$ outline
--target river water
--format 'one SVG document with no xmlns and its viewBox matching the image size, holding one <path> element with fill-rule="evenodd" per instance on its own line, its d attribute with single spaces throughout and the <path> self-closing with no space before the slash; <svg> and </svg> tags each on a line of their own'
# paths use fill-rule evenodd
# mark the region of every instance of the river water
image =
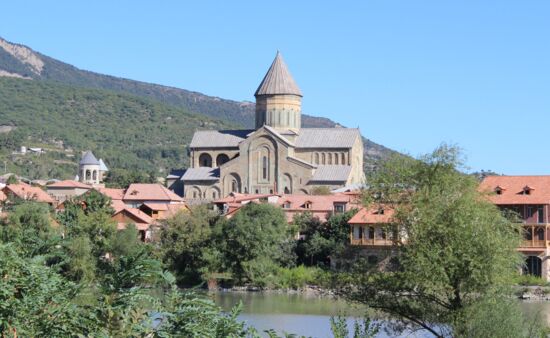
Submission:
<svg viewBox="0 0 550 338">
<path fill-rule="evenodd" d="M 330 324 L 331 316 L 341 315 L 346 316 L 350 327 L 352 327 L 353 319 L 362 316 L 366 311 L 358 305 L 351 305 L 344 301 L 325 297 L 300 294 L 288 294 L 253 292 L 220 292 L 209 295 L 225 310 L 229 310 L 241 300 L 243 304 L 243 309 L 239 319 L 256 328 L 261 332 L 268 329 L 274 329 L 280 334 L 284 332 L 311 337 L 320 338 L 331 337 Z M 538 316 L 550 325 L 550 302 L 525 302 L 521 303 L 523 310 L 532 317 Z M 415 334 L 407 333 L 401 337 L 422 338 L 431 336 L 420 332 Z M 383 338 L 393 336 L 381 331 L 378 337 Z"/>
</svg>

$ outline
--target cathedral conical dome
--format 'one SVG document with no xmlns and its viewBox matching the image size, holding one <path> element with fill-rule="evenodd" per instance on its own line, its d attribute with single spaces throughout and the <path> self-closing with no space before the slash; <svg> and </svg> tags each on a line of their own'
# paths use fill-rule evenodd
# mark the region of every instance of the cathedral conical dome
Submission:
<svg viewBox="0 0 550 338">
<path fill-rule="evenodd" d="M 271 66 L 262 81 L 255 93 L 255 96 L 264 95 L 270 95 L 285 94 L 303 96 L 300 90 L 289 71 L 287 66 L 282 57 L 281 53 L 277 52 L 276 56 Z"/>
<path fill-rule="evenodd" d="M 300 90 L 289 71 L 284 61 L 280 52 L 278 52 L 274 60 L 255 93 L 256 101 L 256 129 L 260 128 L 264 125 L 279 129 L 286 129 L 299 130 L 301 126 L 301 106 L 302 94 Z"/>
</svg>

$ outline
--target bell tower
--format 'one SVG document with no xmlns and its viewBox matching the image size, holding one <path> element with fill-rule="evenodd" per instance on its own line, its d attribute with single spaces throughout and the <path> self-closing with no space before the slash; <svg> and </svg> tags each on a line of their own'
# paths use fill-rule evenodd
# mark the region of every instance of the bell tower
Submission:
<svg viewBox="0 0 550 338">
<path fill-rule="evenodd" d="M 289 71 L 279 51 L 276 56 L 273 62 L 255 93 L 256 103 L 256 129 L 260 128 L 265 125 L 278 129 L 286 129 L 299 130 L 301 127 L 301 106 L 302 94 L 300 90 Z"/>
</svg>

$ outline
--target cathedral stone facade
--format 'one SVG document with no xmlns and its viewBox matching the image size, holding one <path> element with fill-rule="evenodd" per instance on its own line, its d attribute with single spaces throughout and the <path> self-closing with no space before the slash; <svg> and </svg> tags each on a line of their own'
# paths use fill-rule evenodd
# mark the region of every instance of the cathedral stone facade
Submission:
<svg viewBox="0 0 550 338">
<path fill-rule="evenodd" d="M 186 170 L 181 179 L 184 185 L 184 197 L 191 202 L 207 201 L 224 197 L 233 192 L 252 194 L 311 194 L 318 186 L 325 186 L 331 189 L 364 182 L 363 159 L 363 143 L 358 129 L 344 128 L 301 128 L 301 109 L 302 93 L 292 77 L 281 55 L 277 53 L 276 57 L 256 92 L 255 130 L 208 130 L 196 131 L 190 144 L 190 168 Z"/>
</svg>

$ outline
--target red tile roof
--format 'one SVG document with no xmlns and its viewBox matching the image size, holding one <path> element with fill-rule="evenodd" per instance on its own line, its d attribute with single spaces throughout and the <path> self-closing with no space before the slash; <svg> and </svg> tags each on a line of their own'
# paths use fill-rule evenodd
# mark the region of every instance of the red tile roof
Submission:
<svg viewBox="0 0 550 338">
<path fill-rule="evenodd" d="M 350 224 L 379 224 L 390 223 L 394 214 L 394 210 L 390 208 L 369 207 L 360 209 L 348 222 Z"/>
<path fill-rule="evenodd" d="M 290 202 L 290 208 L 285 208 L 285 210 L 318 211 L 332 211 L 334 208 L 334 203 L 346 203 L 357 207 L 359 202 L 355 196 L 351 195 L 338 193 L 339 194 L 319 195 L 305 195 L 291 194 L 283 195 L 278 199 L 277 203 L 280 207 Z M 310 203 L 310 208 L 305 208 L 306 201 Z"/>
<path fill-rule="evenodd" d="M 170 204 L 162 203 L 144 203 L 143 205 L 154 211 L 164 211 L 168 210 L 168 205 Z"/>
<path fill-rule="evenodd" d="M 49 203 L 54 204 L 55 202 L 52 197 L 40 188 L 31 186 L 25 183 L 19 183 L 17 184 L 11 184 L 6 186 L 3 190 L 6 195 L 12 194 L 19 198 L 26 200 L 34 200 L 38 202 Z"/>
<path fill-rule="evenodd" d="M 491 193 L 488 197 L 491 202 L 499 205 L 522 204 L 550 204 L 550 176 L 487 176 L 480 184 L 478 189 L 482 192 Z M 530 194 L 523 194 L 525 188 L 528 188 Z M 501 194 L 496 193 L 497 187 L 501 188 Z"/>
<path fill-rule="evenodd" d="M 136 208 L 125 208 L 113 214 L 113 218 L 118 214 L 122 213 L 128 215 L 130 218 L 135 219 L 135 222 L 118 222 L 117 229 L 121 230 L 126 228 L 127 223 L 135 223 L 137 230 L 148 230 L 150 226 L 154 221 L 152 218 L 142 211 Z"/>
<path fill-rule="evenodd" d="M 167 188 L 160 184 L 152 184 L 134 183 L 129 186 L 124 195 L 123 200 L 134 201 L 166 201 L 183 202 L 183 199 Z"/>
<path fill-rule="evenodd" d="M 314 217 L 318 217 L 322 221 L 326 221 L 334 210 L 334 203 L 340 203 L 345 204 L 347 210 L 360 207 L 360 201 L 357 194 L 352 194 L 336 193 L 338 194 L 320 195 L 301 195 L 295 194 L 275 195 L 271 194 L 267 195 L 249 194 L 231 194 L 234 195 L 216 201 L 213 203 L 223 204 L 228 207 L 225 211 L 225 216 L 229 218 L 237 212 L 243 206 L 248 203 L 253 203 L 258 201 L 262 198 L 274 196 L 278 196 L 274 204 L 283 208 L 287 221 L 292 223 L 294 215 L 306 212 L 311 213 Z M 307 202 L 310 208 L 305 207 Z"/>
<path fill-rule="evenodd" d="M 97 188 L 97 191 L 111 198 L 111 200 L 122 200 L 124 196 L 125 191 L 124 189 L 106 188 Z"/>
<path fill-rule="evenodd" d="M 117 200 L 113 199 L 111 201 L 111 206 L 115 211 L 115 213 L 125 208 L 127 208 L 126 207 L 125 203 L 121 200 Z"/>
<path fill-rule="evenodd" d="M 275 194 L 247 194 L 235 193 L 231 193 L 231 194 L 224 198 L 219 199 L 214 201 L 213 203 L 237 203 L 254 200 L 265 198 L 273 196 L 278 196 Z"/>
<path fill-rule="evenodd" d="M 86 184 L 77 181 L 71 180 L 64 180 L 47 185 L 47 188 L 74 188 L 91 189 L 92 187 Z"/>
</svg>

